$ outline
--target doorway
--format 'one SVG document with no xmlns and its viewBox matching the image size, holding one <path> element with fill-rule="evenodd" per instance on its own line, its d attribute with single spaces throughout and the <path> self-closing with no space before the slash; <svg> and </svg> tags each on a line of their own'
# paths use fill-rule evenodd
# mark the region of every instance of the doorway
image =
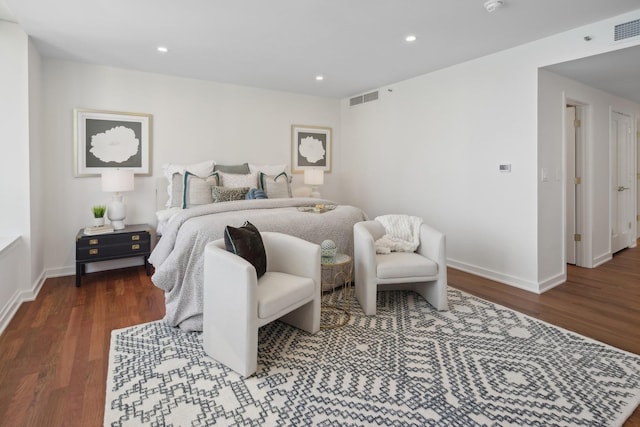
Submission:
<svg viewBox="0 0 640 427">
<path fill-rule="evenodd" d="M 633 231 L 636 219 L 635 208 L 635 201 L 633 196 L 635 172 L 634 164 L 636 160 L 634 147 L 635 143 L 633 132 L 631 116 L 617 111 L 611 111 L 610 127 L 611 173 L 611 248 L 612 254 L 630 246 L 635 239 Z"/>
</svg>

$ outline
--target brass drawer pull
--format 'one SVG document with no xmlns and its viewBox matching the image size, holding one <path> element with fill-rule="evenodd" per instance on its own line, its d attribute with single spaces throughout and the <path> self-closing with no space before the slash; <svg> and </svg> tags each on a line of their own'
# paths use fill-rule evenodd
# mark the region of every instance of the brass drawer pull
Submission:
<svg viewBox="0 0 640 427">
<path fill-rule="evenodd" d="M 98 243 L 98 239 L 90 239 L 89 241 L 89 245 L 97 245 Z"/>
<path fill-rule="evenodd" d="M 98 249 L 90 249 L 89 252 L 90 255 L 97 255 L 98 253 Z"/>
<path fill-rule="evenodd" d="M 138 244 L 132 244 L 131 247 L 132 250 L 136 250 L 140 249 L 140 245 Z"/>
<path fill-rule="evenodd" d="M 131 237 L 132 241 L 136 241 L 140 240 L 140 235 L 132 235 Z"/>
</svg>

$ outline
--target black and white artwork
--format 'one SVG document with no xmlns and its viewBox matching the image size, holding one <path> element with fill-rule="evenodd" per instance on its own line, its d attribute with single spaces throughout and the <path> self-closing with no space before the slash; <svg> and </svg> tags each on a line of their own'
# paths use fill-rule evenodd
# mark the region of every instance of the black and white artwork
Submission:
<svg viewBox="0 0 640 427">
<path fill-rule="evenodd" d="M 331 128 L 326 127 L 293 125 L 292 128 L 292 172 L 303 172 L 306 168 L 320 169 L 326 172 L 331 172 Z"/>
<path fill-rule="evenodd" d="M 150 174 L 150 125 L 151 115 L 136 113 L 111 112 L 92 110 L 75 110 L 76 151 L 76 176 L 87 176 L 100 174 L 107 168 L 133 169 L 135 174 Z"/>
</svg>

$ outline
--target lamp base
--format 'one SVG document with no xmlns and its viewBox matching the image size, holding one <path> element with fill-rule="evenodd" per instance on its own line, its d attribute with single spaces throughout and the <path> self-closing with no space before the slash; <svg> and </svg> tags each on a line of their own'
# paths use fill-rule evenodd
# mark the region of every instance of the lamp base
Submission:
<svg viewBox="0 0 640 427">
<path fill-rule="evenodd" d="M 121 230 L 125 228 L 125 226 L 124 221 L 120 220 L 114 220 L 116 221 L 111 221 L 111 224 L 114 230 Z"/>
<path fill-rule="evenodd" d="M 319 192 L 317 187 L 311 187 L 311 191 L 310 196 L 312 198 L 321 198 L 321 196 Z"/>
<path fill-rule="evenodd" d="M 107 216 L 115 230 L 120 230 L 125 228 L 124 220 L 126 216 L 126 207 L 122 200 L 122 195 L 118 194 L 115 194 L 112 199 L 107 208 Z"/>
</svg>

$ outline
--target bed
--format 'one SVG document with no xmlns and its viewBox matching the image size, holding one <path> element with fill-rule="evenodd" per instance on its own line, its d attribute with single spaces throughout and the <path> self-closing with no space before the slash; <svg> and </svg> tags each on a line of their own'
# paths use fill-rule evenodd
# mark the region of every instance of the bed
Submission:
<svg viewBox="0 0 640 427">
<path fill-rule="evenodd" d="M 164 319 L 167 324 L 189 331 L 202 331 L 204 248 L 209 242 L 223 237 L 224 228 L 228 225 L 238 227 L 249 221 L 261 231 L 272 231 L 290 234 L 318 244 L 327 239 L 335 241 L 339 252 L 353 255 L 353 225 L 368 218 L 361 209 L 347 205 L 337 205 L 330 200 L 311 198 L 286 197 L 248 200 L 238 200 L 201 204 L 182 209 L 170 209 L 171 214 L 163 220 L 161 236 L 149 259 L 156 269 L 152 277 L 153 284 L 165 292 L 166 315 Z M 320 213 L 314 211 L 313 207 L 320 204 L 332 208 Z"/>
</svg>

